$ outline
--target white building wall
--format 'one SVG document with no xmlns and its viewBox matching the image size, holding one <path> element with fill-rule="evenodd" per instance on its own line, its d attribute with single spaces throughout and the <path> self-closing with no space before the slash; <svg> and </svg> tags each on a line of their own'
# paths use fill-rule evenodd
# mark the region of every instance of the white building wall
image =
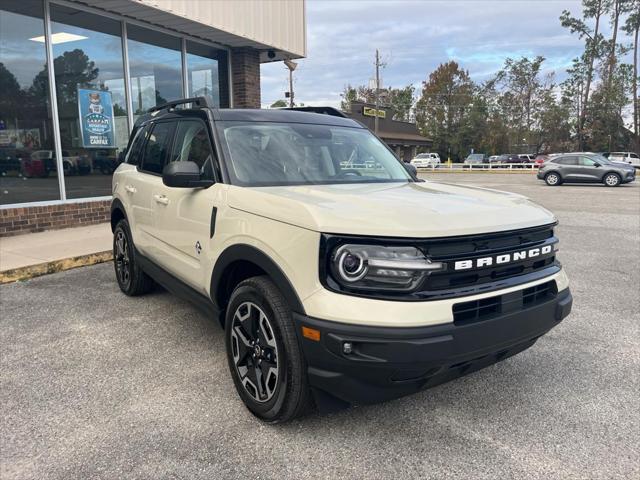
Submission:
<svg viewBox="0 0 640 480">
<path fill-rule="evenodd" d="M 305 8 L 305 0 L 143 0 L 133 0 L 141 4 L 221 30 L 300 57 L 306 56 Z"/>
</svg>

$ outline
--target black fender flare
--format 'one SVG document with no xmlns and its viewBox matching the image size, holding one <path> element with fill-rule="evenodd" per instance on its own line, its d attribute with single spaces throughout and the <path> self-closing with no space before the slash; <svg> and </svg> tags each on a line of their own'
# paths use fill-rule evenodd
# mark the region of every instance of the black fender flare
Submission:
<svg viewBox="0 0 640 480">
<path fill-rule="evenodd" d="M 113 213 L 115 210 L 119 210 L 123 213 L 124 218 L 128 220 L 126 211 L 124 206 L 121 201 L 117 198 L 114 198 L 111 203 L 110 210 L 110 219 L 112 232 L 114 231 L 115 227 L 111 221 L 111 218 L 113 217 Z"/>
<path fill-rule="evenodd" d="M 250 245 L 244 244 L 237 244 L 229 247 L 223 251 L 216 261 L 211 277 L 210 292 L 211 300 L 222 310 L 226 305 L 220 305 L 217 296 L 222 279 L 227 267 L 236 261 L 247 261 L 253 263 L 265 272 L 275 284 L 282 293 L 292 310 L 297 313 L 305 314 L 304 308 L 300 299 L 290 281 L 282 270 L 272 258 L 262 251 Z"/>
</svg>

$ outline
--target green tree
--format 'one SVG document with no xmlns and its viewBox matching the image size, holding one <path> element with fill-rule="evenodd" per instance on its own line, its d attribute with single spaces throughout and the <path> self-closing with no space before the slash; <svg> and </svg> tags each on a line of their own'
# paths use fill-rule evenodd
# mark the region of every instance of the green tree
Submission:
<svg viewBox="0 0 640 480">
<path fill-rule="evenodd" d="M 394 119 L 402 121 L 410 121 L 413 111 L 415 87 L 409 85 L 401 88 L 388 88 L 380 89 L 379 94 L 379 106 L 392 108 L 394 112 Z M 363 85 L 358 86 L 346 85 L 341 94 L 341 103 L 340 107 L 342 111 L 349 112 L 353 102 L 375 103 L 375 90 Z"/>
<path fill-rule="evenodd" d="M 468 71 L 463 70 L 454 60 L 444 64 L 439 65 L 437 69 L 430 74 L 428 80 L 424 82 L 421 95 L 416 104 L 415 110 L 417 126 L 423 134 L 433 140 L 433 149 L 439 153 L 442 158 L 447 158 L 451 154 L 454 158 L 466 156 L 469 148 L 477 148 L 468 144 L 461 134 L 461 129 L 467 120 L 467 116 L 473 103 L 475 86 L 471 80 Z"/>
<path fill-rule="evenodd" d="M 626 34 L 632 37 L 633 53 L 632 89 L 633 111 L 633 123 L 635 139 L 635 147 L 636 151 L 640 151 L 640 132 L 639 128 L 640 118 L 640 108 L 638 102 L 638 50 L 640 22 L 640 0 L 633 0 L 630 6 L 630 14 L 626 20 L 623 30 Z"/>
<path fill-rule="evenodd" d="M 587 109 L 589 106 L 589 97 L 594 76 L 595 61 L 603 56 L 602 46 L 604 42 L 601 30 L 601 19 L 605 13 L 608 0 L 583 0 L 583 13 L 582 18 L 572 17 L 568 10 L 564 10 L 560 17 L 561 25 L 567 28 L 573 33 L 577 33 L 580 39 L 585 40 L 585 49 L 582 55 L 581 60 L 585 67 L 583 73 L 584 77 L 583 79 L 582 98 L 580 104 L 580 113 L 577 128 L 578 143 L 579 148 L 583 148 L 583 140 L 582 132 L 586 116 Z M 595 23 L 593 28 L 587 23 L 592 19 Z"/>
<path fill-rule="evenodd" d="M 541 55 L 533 59 L 523 58 L 516 60 L 507 58 L 503 67 L 491 82 L 498 90 L 498 112 L 510 127 L 510 144 L 515 151 L 515 145 L 524 144 L 539 149 L 544 142 L 543 136 L 549 132 L 543 126 L 543 121 L 547 116 L 547 110 L 555 108 L 555 96 L 553 92 L 555 87 L 552 74 L 542 76 L 542 67 L 545 60 Z M 520 150 L 524 152 L 524 145 Z"/>
<path fill-rule="evenodd" d="M 386 104 L 392 108 L 394 112 L 394 119 L 407 122 L 411 120 L 414 103 L 415 88 L 412 84 L 402 88 L 393 88 L 387 89 L 386 96 Z"/>
<path fill-rule="evenodd" d="M 287 101 L 282 99 L 278 99 L 280 100 L 277 100 L 271 104 L 270 108 L 279 108 L 288 107 L 288 105 L 289 105 Z"/>
</svg>

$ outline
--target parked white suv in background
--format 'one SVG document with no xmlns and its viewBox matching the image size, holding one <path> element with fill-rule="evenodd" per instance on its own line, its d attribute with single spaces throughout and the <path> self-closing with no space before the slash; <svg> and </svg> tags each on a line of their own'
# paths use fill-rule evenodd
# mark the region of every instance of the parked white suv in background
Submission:
<svg viewBox="0 0 640 480">
<path fill-rule="evenodd" d="M 438 153 L 420 153 L 410 161 L 411 165 L 415 166 L 416 168 L 425 167 L 437 168 L 440 165 L 441 161 Z"/>
<path fill-rule="evenodd" d="M 612 152 L 605 156 L 611 161 L 616 162 L 623 162 L 632 165 L 637 168 L 640 168 L 640 157 L 637 153 L 631 152 Z"/>
<path fill-rule="evenodd" d="M 229 370 L 239 396 L 254 415 L 267 422 L 283 422 L 306 412 L 315 405 L 321 411 L 396 398 L 465 375 L 525 350 L 570 313 L 572 299 L 565 272 L 556 257 L 555 216 L 522 196 L 485 189 L 418 180 L 414 169 L 398 160 L 390 149 L 368 129 L 334 109 L 320 108 L 324 114 L 287 110 L 241 110 L 212 108 L 204 97 L 173 102 L 153 109 L 136 121 L 124 161 L 114 172 L 111 217 L 116 280 L 123 293 L 134 296 L 150 291 L 156 283 L 193 302 L 224 328 Z M 373 158 L 377 168 L 343 166 L 361 164 Z M 190 322 L 188 315 L 175 321 Z"/>
</svg>

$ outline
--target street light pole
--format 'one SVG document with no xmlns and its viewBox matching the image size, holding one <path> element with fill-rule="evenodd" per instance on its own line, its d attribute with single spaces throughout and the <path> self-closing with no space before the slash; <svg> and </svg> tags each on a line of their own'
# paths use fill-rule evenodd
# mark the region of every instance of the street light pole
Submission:
<svg viewBox="0 0 640 480">
<path fill-rule="evenodd" d="M 380 65 L 379 56 L 379 52 L 377 48 L 376 50 L 375 73 L 375 106 L 374 129 L 374 133 L 378 136 L 378 127 L 379 119 L 378 115 L 379 99 L 379 83 L 380 85 L 379 70 Z"/>
<path fill-rule="evenodd" d="M 294 107 L 294 102 L 293 79 L 293 71 L 297 68 L 297 63 L 287 59 L 283 61 L 289 70 L 289 107 L 292 108 Z"/>
</svg>

